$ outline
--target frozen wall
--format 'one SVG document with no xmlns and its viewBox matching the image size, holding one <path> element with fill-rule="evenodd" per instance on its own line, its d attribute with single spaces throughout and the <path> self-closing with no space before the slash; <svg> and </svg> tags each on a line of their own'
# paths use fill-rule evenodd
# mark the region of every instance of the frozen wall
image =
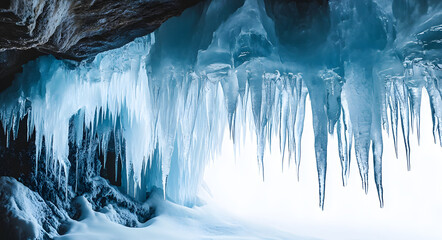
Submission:
<svg viewBox="0 0 442 240">
<path fill-rule="evenodd" d="M 327 141 L 329 134 L 338 134 L 343 184 L 347 183 L 350 160 L 356 157 L 363 188 L 367 192 L 370 155 L 372 156 L 374 176 L 381 206 L 383 205 L 382 174 L 383 130 L 393 135 L 395 150 L 400 142 L 407 154 L 406 164 L 410 170 L 410 131 L 420 131 L 420 105 L 423 88 L 428 93 L 432 112 L 434 141 L 442 142 L 442 85 L 441 80 L 442 4 L 437 1 L 382 0 L 276 1 L 250 0 L 240 1 L 214 0 L 202 3 L 184 12 L 182 16 L 169 20 L 155 32 L 117 49 L 100 54 L 92 61 L 77 64 L 44 57 L 26 65 L 12 86 L 1 94 L 1 122 L 12 140 L 18 132 L 19 120 L 28 115 L 28 134 L 36 136 L 37 161 L 44 161 L 58 172 L 59 182 L 67 187 L 67 175 L 69 166 L 69 142 L 77 144 L 75 148 L 101 152 L 106 160 L 110 138 L 114 140 L 116 158 L 111 161 L 123 161 L 122 190 L 140 200 L 145 199 L 145 192 L 155 186 L 163 189 L 168 199 L 188 206 L 197 203 L 196 194 L 205 166 L 220 149 L 225 128 L 229 129 L 231 138 L 238 149 L 248 127 L 257 135 L 257 163 L 265 180 L 264 151 L 269 144 L 279 144 L 280 151 L 299 169 L 306 96 L 310 94 L 313 125 L 321 209 L 324 205 L 327 162 Z M 100 139 L 99 149 L 83 143 L 83 139 Z M 403 139 L 398 139 L 398 131 L 402 131 Z M 46 156 L 40 156 L 43 148 Z M 350 156 L 353 148 L 356 156 Z"/>
</svg>

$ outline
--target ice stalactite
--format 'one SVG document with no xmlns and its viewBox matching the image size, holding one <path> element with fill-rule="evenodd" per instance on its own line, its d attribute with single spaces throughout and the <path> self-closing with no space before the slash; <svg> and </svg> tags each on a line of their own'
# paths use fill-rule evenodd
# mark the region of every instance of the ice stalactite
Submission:
<svg viewBox="0 0 442 240">
<path fill-rule="evenodd" d="M 155 187 L 163 189 L 166 198 L 185 205 L 194 205 L 197 201 L 196 194 L 206 163 L 220 151 L 224 129 L 228 127 L 237 151 L 249 125 L 257 138 L 257 161 L 265 179 L 265 148 L 277 142 L 284 159 L 294 164 L 299 175 L 301 164 L 301 139 L 308 95 L 312 113 L 319 188 L 319 206 L 324 209 L 327 161 L 328 134 L 337 134 L 343 185 L 347 185 L 351 159 L 356 158 L 364 191 L 368 192 L 370 149 L 373 157 L 374 176 L 381 208 L 383 204 L 382 170 L 382 154 L 384 146 L 382 138 L 382 129 L 392 134 L 397 154 L 400 134 L 405 149 L 407 166 L 410 170 L 410 131 L 415 131 L 420 138 L 420 105 L 423 88 L 429 94 L 432 113 L 434 139 L 442 144 L 442 97 L 440 39 L 442 31 L 441 4 L 435 3 L 411 23 L 401 18 L 408 10 L 386 1 L 275 1 L 253 0 L 238 1 L 215 0 L 204 2 L 184 12 L 182 16 L 171 19 L 150 35 L 138 39 L 121 48 L 99 54 L 93 61 L 74 64 L 45 56 L 26 65 L 11 87 L 0 95 L 1 108 L 0 115 L 5 131 L 12 140 L 16 137 L 20 120 L 27 116 L 28 137 L 35 133 L 36 161 L 45 161 L 60 174 L 67 174 L 70 167 L 88 166 L 95 159 L 76 159 L 76 166 L 69 166 L 69 141 L 73 142 L 76 150 L 92 153 L 97 150 L 103 155 L 105 161 L 116 161 L 115 172 L 122 172 L 122 190 L 140 200 L 145 199 L 145 192 Z M 110 140 L 114 146 L 116 159 L 108 158 Z M 118 169 L 120 160 L 122 169 Z"/>
</svg>

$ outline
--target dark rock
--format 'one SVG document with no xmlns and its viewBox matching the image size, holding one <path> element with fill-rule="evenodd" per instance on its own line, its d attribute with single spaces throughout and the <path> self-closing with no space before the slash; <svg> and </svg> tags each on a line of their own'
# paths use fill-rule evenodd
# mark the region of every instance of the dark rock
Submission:
<svg viewBox="0 0 442 240">
<path fill-rule="evenodd" d="M 51 54 L 59 58 L 67 59 L 80 60 L 92 57 L 101 52 L 119 47 L 131 41 L 135 38 L 151 33 L 165 21 L 171 17 L 179 15 L 185 9 L 202 0 L 153 0 L 128 1 L 114 0 L 36 0 L 32 1 L 26 0 L 12 0 L 10 1 L 1 1 L 0 8 L 0 64 L 0 83 L 7 86 L 4 82 L 12 79 L 13 74 L 20 71 L 21 65 L 43 54 Z"/>
</svg>

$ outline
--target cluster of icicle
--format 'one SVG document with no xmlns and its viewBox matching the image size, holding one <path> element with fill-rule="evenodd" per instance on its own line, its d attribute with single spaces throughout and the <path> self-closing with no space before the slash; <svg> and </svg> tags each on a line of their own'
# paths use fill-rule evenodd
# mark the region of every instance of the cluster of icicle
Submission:
<svg viewBox="0 0 442 240">
<path fill-rule="evenodd" d="M 421 90 L 426 90 L 430 98 L 435 139 L 442 143 L 442 89 L 440 66 L 421 58 L 400 60 L 389 51 L 357 50 L 359 55 L 349 54 L 348 59 L 336 67 L 329 67 L 323 62 L 303 64 L 294 57 L 284 54 L 271 18 L 267 16 L 263 1 L 252 0 L 230 5 L 221 0 L 204 3 L 165 23 L 160 29 L 121 48 L 100 54 L 91 62 L 84 62 L 77 66 L 49 57 L 43 57 L 26 65 L 11 87 L 0 95 L 1 108 L 0 117 L 9 141 L 17 137 L 19 121 L 26 116 L 28 137 L 35 133 L 36 161 L 43 161 L 64 179 L 66 187 L 70 167 L 69 157 L 69 141 L 79 149 L 86 147 L 90 157 L 96 149 L 83 143 L 83 138 L 98 139 L 100 151 L 105 161 L 110 139 L 114 141 L 116 161 L 122 161 L 123 169 L 115 169 L 122 172 L 122 190 L 143 201 L 146 191 L 155 186 L 163 189 L 167 198 L 181 204 L 192 205 L 207 162 L 220 151 L 224 130 L 229 128 L 234 143 L 238 145 L 247 125 L 251 126 L 257 137 L 257 158 L 264 178 L 265 174 L 263 161 L 266 145 L 274 143 L 273 138 L 277 138 L 283 157 L 294 163 L 299 173 L 306 97 L 311 99 L 321 209 L 324 205 L 328 135 L 336 133 L 339 141 L 339 157 L 341 161 L 343 185 L 347 184 L 352 148 L 355 152 L 364 190 L 368 189 L 368 166 L 370 146 L 372 151 L 375 180 L 381 206 L 383 206 L 382 187 L 382 129 L 392 133 L 397 151 L 399 123 L 410 169 L 410 130 L 416 129 L 419 138 Z M 348 1 L 330 1 L 331 13 L 342 17 L 343 7 L 359 9 Z M 210 17 L 224 15 L 224 19 Z M 336 28 L 346 26 L 337 23 Z M 44 148 L 46 156 L 40 156 Z"/>
</svg>

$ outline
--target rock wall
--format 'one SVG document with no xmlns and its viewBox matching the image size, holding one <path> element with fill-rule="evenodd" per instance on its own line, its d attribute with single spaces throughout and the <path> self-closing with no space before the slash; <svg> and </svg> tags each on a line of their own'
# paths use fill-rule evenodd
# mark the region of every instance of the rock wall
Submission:
<svg viewBox="0 0 442 240">
<path fill-rule="evenodd" d="M 131 41 L 137 37 L 143 36 L 155 30 L 165 21 L 171 17 L 179 15 L 184 10 L 201 0 L 151 0 L 131 1 L 109 0 L 7 0 L 0 3 L 0 62 L 0 90 L 5 89 L 11 82 L 15 73 L 21 70 L 21 65 L 41 55 L 51 54 L 59 58 L 78 60 L 90 58 L 101 52 L 119 47 Z"/>
</svg>

